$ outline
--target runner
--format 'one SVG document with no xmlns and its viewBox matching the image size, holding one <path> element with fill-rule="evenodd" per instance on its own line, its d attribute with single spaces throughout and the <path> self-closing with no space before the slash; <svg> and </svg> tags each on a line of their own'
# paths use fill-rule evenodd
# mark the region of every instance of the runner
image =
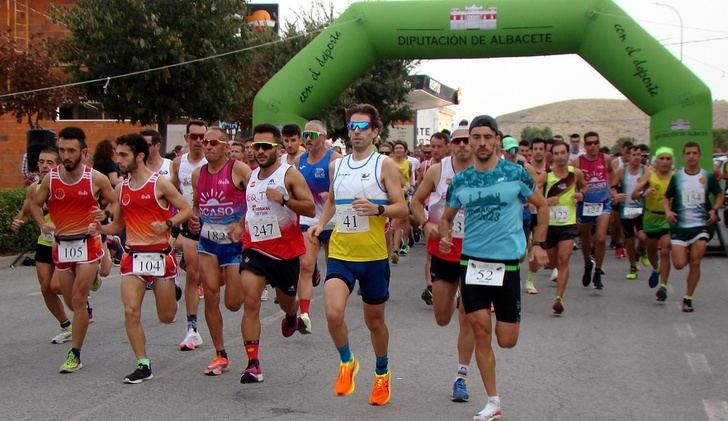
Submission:
<svg viewBox="0 0 728 421">
<path fill-rule="evenodd" d="M 548 231 L 546 244 L 550 265 L 558 268 L 556 279 L 556 293 L 552 307 L 554 314 L 561 315 L 565 309 L 563 298 L 569 277 L 569 263 L 573 250 L 574 240 L 578 235 L 578 230 L 576 224 L 576 204 L 583 200 L 587 184 L 581 171 L 569 165 L 569 145 L 561 141 L 555 141 L 552 147 L 553 165 L 549 171 L 541 173 L 538 177 L 537 184 L 544 192 L 549 208 Z"/>
<path fill-rule="evenodd" d="M 64 304 L 58 296 L 62 294 L 58 275 L 55 271 L 52 256 L 53 236 L 40 234 L 37 240 L 35 256 L 35 262 L 36 272 L 41 291 L 46 307 L 59 323 L 62 331 L 51 339 L 51 343 L 58 344 L 70 341 L 72 336 L 72 325 L 65 312 Z M 40 187 L 41 181 L 50 172 L 51 168 L 58 166 L 60 162 L 57 150 L 53 148 L 45 148 L 39 154 L 38 165 L 40 178 L 35 183 L 28 187 L 25 200 L 19 213 L 15 216 L 11 225 L 11 230 L 18 231 L 25 223 L 31 212 L 30 207 L 36 192 Z M 45 222 L 50 222 L 46 206 L 43 210 Z"/>
<path fill-rule="evenodd" d="M 412 187 L 414 184 L 414 172 L 412 163 L 408 158 L 407 152 L 408 148 L 406 142 L 398 140 L 393 143 L 393 151 L 390 157 L 399 167 L 402 180 L 406 203 L 409 203 L 412 191 Z M 409 237 L 409 221 L 407 215 L 403 218 L 390 218 L 392 234 L 392 248 L 391 259 L 392 263 L 398 263 L 400 256 L 406 256 L 409 252 L 410 247 L 407 242 Z"/>
<path fill-rule="evenodd" d="M 76 127 L 66 127 L 59 132 L 58 149 L 62 165 L 51 169 L 47 176 L 43 178 L 30 208 L 34 220 L 41 228 L 43 235 L 54 235 L 55 242 L 52 253 L 65 301 L 74 310 L 72 337 L 72 347 L 59 371 L 63 373 L 72 373 L 82 368 L 80 357 L 81 350 L 89 324 L 89 314 L 85 310 L 90 286 L 96 277 L 100 260 L 104 255 L 100 236 L 88 236 L 88 226 L 104 216 L 98 205 L 98 198 L 102 197 L 109 204 L 116 204 L 116 197 L 108 179 L 97 171 L 80 163 L 88 154 L 84 131 Z M 47 202 L 50 220 L 45 222 L 41 207 Z"/>
<path fill-rule="evenodd" d="M 171 228 L 185 221 L 193 214 L 182 196 L 171 183 L 158 173 L 147 167 L 146 163 L 150 147 L 141 134 L 129 134 L 117 138 L 117 161 L 122 171 L 128 175 L 116 189 L 120 199 L 119 205 L 114 207 L 113 222 L 107 225 L 93 224 L 88 228 L 91 235 L 102 233 L 108 235 L 117 234 L 126 228 L 126 250 L 121 259 L 121 298 L 124 309 L 126 333 L 137 361 L 137 369 L 123 379 L 124 383 L 137 384 L 153 378 L 150 361 L 146 349 L 146 341 L 141 321 L 141 307 L 147 286 L 151 286 L 155 296 L 158 317 L 161 322 L 169 324 L 174 321 L 177 309 L 177 301 L 175 295 L 175 279 L 177 275 L 177 263 L 174 249 L 169 244 Z M 177 209 L 177 214 L 173 215 L 172 206 Z"/>
<path fill-rule="evenodd" d="M 670 269 L 670 255 L 671 245 L 669 227 L 664 210 L 664 199 L 673 171 L 674 152 L 671 148 L 661 147 L 656 151 L 654 168 L 649 168 L 645 175 L 640 178 L 632 194 L 632 200 L 644 199 L 643 227 L 647 238 L 647 251 L 649 260 L 653 270 L 647 282 L 651 289 L 659 285 L 656 295 L 658 301 L 664 302 L 667 297 L 667 286 Z"/>
<path fill-rule="evenodd" d="M 548 216 L 547 204 L 528 173 L 523 167 L 500 159 L 497 154 L 501 140 L 495 120 L 489 116 L 478 116 L 470 123 L 470 143 L 475 160 L 473 166 L 456 175 L 451 182 L 446 195 L 447 203 L 439 228 L 441 251 L 450 251 L 453 245 L 453 221 L 460 208 L 464 209 L 464 234 L 460 271 L 461 298 L 467 318 L 473 329 L 476 347 L 476 358 L 487 395 L 487 404 L 473 419 L 477 421 L 499 419 L 502 415 L 500 399 L 496 389 L 495 358 L 491 345 L 491 304 L 495 310 L 497 319 L 495 330 L 498 343 L 502 348 L 513 348 L 518 340 L 520 316 L 520 297 L 519 260 L 527 250 L 521 224 L 523 199 L 527 200 L 538 208 L 539 219 L 545 221 Z M 546 224 L 538 225 L 534 236 L 534 254 L 541 264 L 546 264 L 547 256 L 543 248 L 546 235 Z"/>
<path fill-rule="evenodd" d="M 254 140 L 252 145 L 259 168 L 253 170 L 246 188 L 247 208 L 245 219 L 243 260 L 240 266 L 244 291 L 244 308 L 242 324 L 242 332 L 248 363 L 240 378 L 240 383 L 258 383 L 264 380 L 258 356 L 261 326 L 260 321 L 261 294 L 267 283 L 274 287 L 280 308 L 286 313 L 281 323 L 281 330 L 284 337 L 290 337 L 298 328 L 301 321 L 297 316 L 298 304 L 296 298 L 296 291 L 299 278 L 299 257 L 305 253 L 304 241 L 299 222 L 299 215 L 315 216 L 313 197 L 301 173 L 290 165 L 280 162 L 277 148 L 282 147 L 280 130 L 270 124 L 260 124 L 254 128 Z"/>
<path fill-rule="evenodd" d="M 462 247 L 464 213 L 460 210 L 455 218 L 452 249 L 447 254 L 439 250 L 440 239 L 438 231 L 439 222 L 446 205 L 445 198 L 447 189 L 453 177 L 473 164 L 472 151 L 469 145 L 468 129 L 457 129 L 452 133 L 453 155 L 445 157 L 438 163 L 432 165 L 425 174 L 411 202 L 411 210 L 419 224 L 423 228 L 427 241 L 427 253 L 430 264 L 432 284 L 430 302 L 433 307 L 436 323 L 440 326 L 448 326 L 456 305 L 458 307 L 459 331 L 457 344 L 458 354 L 458 368 L 451 395 L 453 401 L 466 402 L 470 399 L 467 387 L 467 373 L 474 349 L 472 326 L 465 320 L 463 307 L 456 296 L 459 288 L 459 266 Z M 423 204 L 426 200 L 429 210 L 426 214 Z"/>
<path fill-rule="evenodd" d="M 532 158 L 531 165 L 535 171 L 537 177 L 549 171 L 550 167 L 546 160 L 546 148 L 547 142 L 541 138 L 534 138 L 531 142 L 531 154 Z M 535 285 L 535 276 L 539 269 L 539 263 L 535 260 L 530 260 L 529 262 L 527 278 L 525 287 L 528 294 L 538 294 L 539 292 Z M 538 220 L 537 209 L 533 206 L 529 204 L 530 218 L 530 224 L 532 231 L 538 224 Z M 552 282 L 556 282 L 558 274 L 558 268 L 554 267 L 550 278 Z M 532 244 L 530 241 L 528 245 L 530 254 Z"/>
<path fill-rule="evenodd" d="M 641 149 L 636 146 L 630 146 L 625 163 L 622 168 L 618 170 L 612 192 L 614 203 L 619 206 L 619 216 L 625 239 L 626 254 L 630 265 L 630 270 L 625 279 L 633 280 L 637 279 L 638 273 L 637 262 L 640 255 L 635 238 L 639 238 L 640 244 L 646 244 L 646 238 L 643 228 L 643 220 L 644 200 L 640 198 L 636 200 L 632 199 L 632 195 L 640 178 L 646 174 L 646 167 L 641 164 Z"/>
<path fill-rule="evenodd" d="M 184 269 L 186 274 L 184 292 L 187 320 L 186 335 L 179 345 L 181 351 L 191 351 L 203 344 L 203 340 L 197 329 L 197 313 L 200 297 L 200 274 L 198 268 L 198 262 L 197 243 L 199 239 L 199 234 L 192 233 L 187 223 L 181 226 L 180 233 L 175 243 L 175 247 L 182 250 L 185 265 Z M 193 204 L 193 192 L 192 177 L 193 171 L 207 163 L 204 154 L 204 148 L 202 142 L 208 126 L 205 122 L 198 120 L 192 120 L 187 123 L 185 139 L 189 146 L 189 151 L 173 161 L 172 166 L 172 182 L 180 191 L 191 208 Z"/>
<path fill-rule="evenodd" d="M 239 233 L 232 232 L 239 227 L 245 211 L 245 187 L 251 171 L 246 164 L 227 157 L 229 149 L 229 140 L 226 131 L 215 127 L 207 130 L 202 143 L 205 148 L 206 164 L 194 170 L 192 177 L 192 185 L 194 189 L 194 216 L 189 222 L 190 231 L 200 234 L 197 246 L 199 269 L 203 274 L 205 319 L 216 353 L 204 371 L 205 375 L 218 376 L 229 367 L 229 360 L 225 348 L 223 333 L 223 321 L 220 309 L 220 288 L 225 285 L 224 302 L 226 307 L 234 312 L 240 309 L 243 302 L 243 294 L 242 283 L 238 269 L 241 261 L 242 246 Z"/>
<path fill-rule="evenodd" d="M 297 165 L 312 193 L 317 214 L 312 218 L 304 215 L 300 217 L 301 230 L 305 233 L 313 226 L 318 223 L 329 194 L 330 184 L 329 163 L 342 156 L 325 146 L 327 135 L 326 127 L 320 120 L 310 120 L 304 127 L 302 134 L 306 150 L 298 159 Z M 318 237 L 314 238 L 306 234 L 304 238 L 306 252 L 300 259 L 300 270 L 298 282 L 298 299 L 300 310 L 300 317 L 303 322 L 299 327 L 299 331 L 304 334 L 311 334 L 311 322 L 309 312 L 310 303 L 313 293 L 313 287 L 319 284 L 321 276 L 317 266 L 317 256 L 323 246 L 325 255 L 328 259 L 328 243 L 334 223 L 329 223 Z"/>
<path fill-rule="evenodd" d="M 301 149 L 302 145 L 301 130 L 299 126 L 295 124 L 286 124 L 281 130 L 283 141 L 283 151 L 278 151 L 283 153 L 281 156 L 281 162 L 290 165 L 295 165 L 303 152 Z"/>
<path fill-rule="evenodd" d="M 584 136 L 585 153 L 572 162 L 572 166 L 581 170 L 584 174 L 588 187 L 583 201 L 577 204 L 577 217 L 581 240 L 581 247 L 585 265 L 582 283 L 585 288 L 592 282 L 595 289 L 603 289 L 602 276 L 604 272 L 602 268 L 605 254 L 606 238 L 611 212 L 610 187 L 613 176 L 611 158 L 599 151 L 599 135 L 595 132 L 586 132 Z M 594 252 L 594 259 L 592 255 L 592 248 Z M 591 234 L 594 228 L 595 233 Z"/>
<path fill-rule="evenodd" d="M 346 110 L 348 132 L 353 148 L 352 154 L 336 160 L 330 168 L 332 180 L 331 190 L 319 223 L 308 232 L 312 238 L 321 234 L 329 220 L 336 215 L 335 227 L 331 238 L 324 297 L 328 328 L 340 357 L 339 373 L 334 389 L 336 395 L 351 395 L 355 389 L 355 377 L 360 366 L 349 347 L 348 330 L 344 317 L 348 299 L 358 279 L 362 299 L 365 324 L 369 330 L 376 361 L 374 384 L 369 399 L 370 405 L 386 405 L 391 397 L 391 373 L 388 367 L 388 349 L 389 335 L 384 316 L 385 303 L 389 297 L 388 287 L 390 274 L 384 229 L 386 218 L 406 218 L 408 214 L 402 189 L 402 176 L 395 162 L 372 150 L 372 143 L 383 127 L 377 109 L 369 104 L 355 104 Z"/>
<path fill-rule="evenodd" d="M 157 173 L 168 181 L 172 181 L 171 165 L 172 167 L 172 160 L 162 157 L 160 153 L 162 140 L 160 133 L 158 131 L 151 129 L 145 129 L 140 132 L 149 146 L 149 154 L 146 166 L 151 170 Z"/>
<path fill-rule="evenodd" d="M 686 290 L 682 304 L 682 312 L 693 312 L 693 295 L 700 279 L 700 266 L 707 245 L 714 233 L 719 210 L 722 209 L 725 197 L 722 188 L 711 172 L 700 168 L 701 149 L 698 143 L 690 141 L 683 145 L 683 156 L 685 167 L 675 172 L 665 193 L 664 206 L 667 221 L 670 225 L 672 252 L 672 261 L 675 269 L 680 270 L 689 265 Z"/>
</svg>

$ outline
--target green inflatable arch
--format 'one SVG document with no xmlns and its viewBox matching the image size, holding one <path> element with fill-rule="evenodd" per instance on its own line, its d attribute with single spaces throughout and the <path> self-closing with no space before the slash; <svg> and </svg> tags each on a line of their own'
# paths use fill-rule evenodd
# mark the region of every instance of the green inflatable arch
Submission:
<svg viewBox="0 0 728 421">
<path fill-rule="evenodd" d="M 550 55 L 574 53 L 582 57 L 638 107 L 651 117 L 650 138 L 653 149 L 665 145 L 674 147 L 679 161 L 682 144 L 689 140 L 699 141 L 703 152 L 702 167 L 710 169 L 712 156 L 712 108 L 710 91 L 707 86 L 615 4 L 609 0 L 474 0 L 464 1 L 442 0 L 420 0 L 416 1 L 383 1 L 352 4 L 330 27 L 320 34 L 272 78 L 259 92 L 254 100 L 253 115 L 255 123 L 267 122 L 276 124 L 301 123 L 315 115 L 377 61 L 383 59 L 475 58 Z M 498 75 L 489 75 L 487 80 L 497 83 Z"/>
</svg>

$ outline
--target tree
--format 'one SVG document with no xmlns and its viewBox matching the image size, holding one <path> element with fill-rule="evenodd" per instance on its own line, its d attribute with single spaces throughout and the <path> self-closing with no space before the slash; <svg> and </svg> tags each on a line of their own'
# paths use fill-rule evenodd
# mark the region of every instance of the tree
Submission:
<svg viewBox="0 0 728 421">
<path fill-rule="evenodd" d="M 47 39 L 35 36 L 30 39 L 28 51 L 24 51 L 13 39 L 10 31 L 0 34 L 0 96 L 45 87 L 57 86 L 66 83 L 66 77 L 59 69 L 59 63 L 57 58 L 54 54 L 54 48 L 50 48 Z M 71 88 L 63 88 L 10 96 L 0 98 L 0 114 L 11 113 L 20 124 L 26 118 L 30 129 L 39 128 L 41 120 L 55 120 L 57 107 L 62 104 L 79 100 L 79 92 Z"/>
<path fill-rule="evenodd" d="M 723 152 L 728 151 L 728 129 L 722 128 L 717 129 L 713 129 L 713 147 L 715 151 L 719 152 Z"/>
<path fill-rule="evenodd" d="M 522 129 L 521 136 L 521 140 L 525 140 L 530 141 L 536 138 L 547 139 L 551 139 L 553 135 L 552 130 L 549 126 L 542 129 L 537 127 L 527 126 Z"/>
<path fill-rule="evenodd" d="M 237 100 L 248 65 L 245 54 L 233 54 L 149 72 L 144 72 L 152 69 L 182 63 L 244 48 L 247 42 L 241 16 L 245 8 L 244 0 L 210 0 L 202 2 L 193 0 L 86 0 L 69 9 L 56 9 L 53 14 L 73 33 L 62 46 L 62 59 L 70 64 L 67 68 L 73 80 L 82 81 L 111 77 L 132 72 L 140 72 L 135 75 L 84 85 L 88 98 L 102 103 L 105 110 L 118 119 L 129 119 L 134 123 L 150 124 L 156 122 L 164 138 L 169 121 L 183 116 L 204 118 L 210 121 L 227 118 L 233 103 Z"/>
<path fill-rule="evenodd" d="M 634 145 L 636 145 L 640 143 L 636 138 L 630 137 L 620 137 L 616 142 L 611 148 L 611 152 L 612 154 L 621 153 L 623 144 L 628 141 L 632 143 Z"/>
</svg>

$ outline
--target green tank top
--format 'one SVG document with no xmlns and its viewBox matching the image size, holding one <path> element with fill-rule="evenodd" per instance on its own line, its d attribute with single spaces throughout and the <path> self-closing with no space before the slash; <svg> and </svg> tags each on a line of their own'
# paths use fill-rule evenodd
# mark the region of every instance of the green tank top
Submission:
<svg viewBox="0 0 728 421">
<path fill-rule="evenodd" d="M 37 244 L 46 246 L 51 247 L 53 246 L 53 237 L 54 236 L 50 235 L 46 237 L 41 233 L 38 238 L 37 240 Z M 48 211 L 44 211 L 44 221 L 46 222 L 50 222 L 50 215 L 46 212 Z M 35 185 L 36 187 L 36 192 L 40 187 L 40 181 Z"/>
<path fill-rule="evenodd" d="M 649 176 L 648 188 L 651 187 L 655 189 L 657 193 L 645 198 L 645 208 L 654 213 L 664 213 L 663 201 L 672 175 L 672 171 L 664 180 L 657 176 L 656 171 L 652 171 Z"/>
<path fill-rule="evenodd" d="M 576 202 L 574 198 L 576 182 L 574 167 L 568 166 L 568 173 L 565 178 L 559 179 L 551 170 L 547 174 L 547 178 L 545 190 L 545 196 L 547 199 L 551 197 L 558 197 L 558 205 L 549 207 L 549 226 L 567 226 L 576 224 Z"/>
</svg>

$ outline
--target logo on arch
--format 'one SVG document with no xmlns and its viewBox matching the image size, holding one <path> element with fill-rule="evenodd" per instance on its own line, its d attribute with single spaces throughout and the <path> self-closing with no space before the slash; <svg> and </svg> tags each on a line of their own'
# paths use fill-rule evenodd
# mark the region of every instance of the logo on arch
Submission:
<svg viewBox="0 0 728 421">
<path fill-rule="evenodd" d="M 450 12 L 450 30 L 471 30 L 475 29 L 486 30 L 493 30 L 497 28 L 497 7 L 492 7 L 484 8 L 480 6 L 473 5 L 462 9 L 456 8 L 452 8 Z"/>
</svg>

